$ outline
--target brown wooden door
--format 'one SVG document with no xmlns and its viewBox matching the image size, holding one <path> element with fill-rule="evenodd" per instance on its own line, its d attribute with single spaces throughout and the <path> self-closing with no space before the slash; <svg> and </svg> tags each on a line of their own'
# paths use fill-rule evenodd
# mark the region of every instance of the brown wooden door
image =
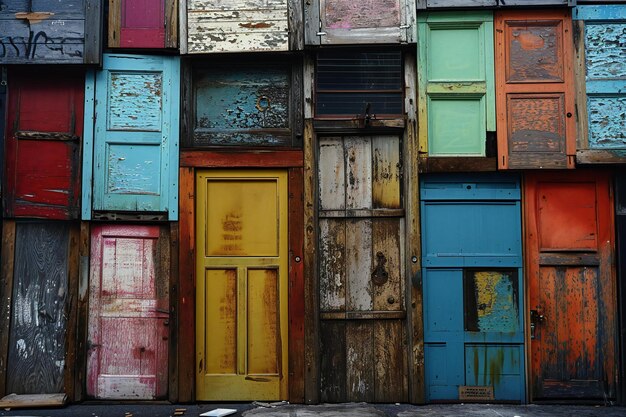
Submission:
<svg viewBox="0 0 626 417">
<path fill-rule="evenodd" d="M 89 332 L 87 370 L 87 389 L 88 395 L 104 399 L 152 399 L 164 396 L 167 392 L 169 322 L 168 318 L 169 304 L 167 274 L 160 274 L 160 262 L 168 258 L 166 238 L 160 236 L 159 226 L 108 225 L 94 227 L 92 231 L 89 312 Z"/>
<path fill-rule="evenodd" d="M 525 186 L 526 244 L 529 297 L 529 321 L 531 329 L 531 394 L 533 400 L 574 398 L 579 399 L 603 399 L 616 397 L 616 353 L 615 272 L 613 262 L 614 239 L 612 203 L 609 176 L 600 172 L 570 172 L 566 174 L 550 173 L 532 173 L 527 175 Z"/>
<path fill-rule="evenodd" d="M 498 11 L 495 16 L 496 56 L 496 92 L 498 155 L 498 164 L 500 169 L 551 168 L 574 168 L 575 147 L 574 92 L 572 61 L 572 24 L 569 10 L 545 10 L 541 11 Z"/>
<path fill-rule="evenodd" d="M 318 183 L 319 187 L 318 216 L 320 337 L 321 349 L 320 378 L 321 400 L 332 402 L 359 401 L 394 402 L 408 401 L 406 336 L 405 321 L 406 316 L 403 259 L 404 210 L 401 195 L 402 170 L 400 154 L 401 141 L 396 136 L 376 136 L 372 137 L 328 137 L 319 139 Z"/>
</svg>

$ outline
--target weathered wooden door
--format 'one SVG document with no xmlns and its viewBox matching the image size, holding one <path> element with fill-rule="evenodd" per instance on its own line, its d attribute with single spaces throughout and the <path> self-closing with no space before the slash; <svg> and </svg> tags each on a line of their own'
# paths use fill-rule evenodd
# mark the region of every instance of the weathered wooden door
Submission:
<svg viewBox="0 0 626 417">
<path fill-rule="evenodd" d="M 47 71 L 45 75 L 38 71 L 30 71 L 23 69 L 18 70 L 10 69 L 9 74 L 10 86 L 8 124 L 9 128 L 6 143 L 6 187 L 4 197 L 4 214 L 8 217 L 23 217 L 57 219 L 75 219 L 79 217 L 80 197 L 80 152 L 83 128 L 84 90 L 84 72 L 74 71 Z"/>
<path fill-rule="evenodd" d="M 614 398 L 616 394 L 617 325 L 616 317 L 613 214 L 609 174 L 595 171 L 562 174 L 552 173 L 548 174 L 528 173 L 525 183 L 526 249 L 529 292 L 529 313 L 531 340 L 531 385 L 532 399 L 601 399 Z"/>
<path fill-rule="evenodd" d="M 321 401 L 334 402 L 358 401 L 399 402 L 408 400 L 408 378 L 405 288 L 403 268 L 404 262 L 404 215 L 402 192 L 402 174 L 401 141 L 397 136 L 325 137 L 319 139 L 318 182 L 319 186 L 318 215 L 320 343 L 320 379 Z"/>
<path fill-rule="evenodd" d="M 306 44 L 324 44 L 405 43 L 414 41 L 415 6 L 411 1 L 403 0 L 364 0 L 357 2 L 349 0 L 315 0 L 306 2 L 305 8 L 307 29 L 306 34 Z"/>
<path fill-rule="evenodd" d="M 288 335 L 287 298 L 288 294 L 287 171 L 242 170 L 238 171 L 212 170 L 199 172 L 196 177 L 196 348 L 196 400 L 287 400 L 288 364 Z"/>
<path fill-rule="evenodd" d="M 160 228 L 156 226 L 123 226 L 99 225 L 92 228 L 91 257 L 87 375 L 87 394 L 96 398 L 107 399 L 153 399 L 165 396 L 167 392 L 169 316 L 168 274 L 160 273 L 159 263 L 166 255 L 167 242 L 160 238 Z"/>
<path fill-rule="evenodd" d="M 176 47 L 177 19 L 171 15 L 177 13 L 175 0 L 109 0 L 109 14 L 108 47 L 135 48 L 155 48 Z"/>
<path fill-rule="evenodd" d="M 429 156 L 485 156 L 487 131 L 495 132 L 495 107 L 493 41 L 493 12 L 470 12 L 466 11 L 461 13 L 423 13 L 418 16 L 419 50 L 418 70 L 419 90 L 419 105 L 427 111 L 419 111 L 420 152 L 428 151 Z"/>
<path fill-rule="evenodd" d="M 64 386 L 66 351 L 66 335 L 69 305 L 68 283 L 69 267 L 69 228 L 67 223 L 59 222 L 21 222 L 16 224 L 15 235 L 15 253 L 13 263 L 13 293 L 10 319 L 11 325 L 6 373 L 6 392 L 20 394 L 63 393 Z"/>
<path fill-rule="evenodd" d="M 519 178 L 505 175 L 464 175 L 424 175 L 421 184 L 421 206 L 423 266 L 425 368 L 427 401 L 479 400 L 514 401 L 525 401 L 524 364 L 524 346 L 522 266 L 521 197 Z"/>
<path fill-rule="evenodd" d="M 566 9 L 555 10 L 519 11 L 497 11 L 495 16 L 496 60 L 496 91 L 498 154 L 498 165 L 500 169 L 574 168 L 576 147 L 576 135 L 573 74 L 573 42 L 571 12 Z"/>
<path fill-rule="evenodd" d="M 95 212 L 116 212 L 167 213 L 167 220 L 176 220 L 178 213 L 177 193 L 179 97 L 179 59 L 174 57 L 114 54 L 106 54 L 103 69 L 96 72 L 94 84 L 89 77 L 87 84 L 89 91 L 95 90 L 95 131 L 90 122 L 85 131 L 85 137 L 94 142 L 92 146 L 86 146 L 83 159 L 84 171 L 90 174 L 93 169 L 93 191 L 91 178 L 83 177 L 83 219 L 91 219 L 91 208 Z M 90 198 L 93 194 L 93 208 Z"/>
</svg>

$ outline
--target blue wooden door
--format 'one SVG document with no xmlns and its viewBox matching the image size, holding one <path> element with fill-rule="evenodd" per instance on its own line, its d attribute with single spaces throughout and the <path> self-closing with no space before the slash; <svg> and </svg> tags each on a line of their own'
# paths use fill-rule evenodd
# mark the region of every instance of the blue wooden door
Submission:
<svg viewBox="0 0 626 417">
<path fill-rule="evenodd" d="M 92 146 L 93 153 L 86 151 L 84 161 L 85 175 L 88 175 L 93 161 L 93 205 L 90 204 L 91 190 L 83 190 L 83 219 L 90 219 L 92 214 L 103 212 L 165 213 L 168 220 L 177 220 L 177 195 L 179 95 L 179 58 L 173 57 L 109 54 L 104 57 L 104 68 L 87 81 L 87 94 L 95 97 L 95 119 L 93 131 Z M 83 177 L 84 187 L 89 187 L 89 178 Z M 84 119 L 89 120 L 89 113 Z"/>
<path fill-rule="evenodd" d="M 584 56 L 584 71 L 580 71 L 578 82 L 585 82 L 581 90 L 586 91 L 586 117 L 581 117 L 581 126 L 585 127 L 581 135 L 587 138 L 585 149 L 597 151 L 622 151 L 615 156 L 623 159 L 623 151 L 626 146 L 626 5 L 588 5 L 576 7 L 573 15 L 578 27 L 582 29 L 581 37 L 576 40 L 584 39 L 584 51 L 581 45 L 577 45 L 577 56 Z M 577 104 L 584 109 L 583 102 Z"/>
<path fill-rule="evenodd" d="M 524 335 L 521 311 L 523 306 L 520 191 L 518 178 L 511 176 L 485 176 L 440 175 L 423 177 L 421 188 L 425 354 L 426 399 L 430 401 L 447 400 L 524 401 Z"/>
</svg>

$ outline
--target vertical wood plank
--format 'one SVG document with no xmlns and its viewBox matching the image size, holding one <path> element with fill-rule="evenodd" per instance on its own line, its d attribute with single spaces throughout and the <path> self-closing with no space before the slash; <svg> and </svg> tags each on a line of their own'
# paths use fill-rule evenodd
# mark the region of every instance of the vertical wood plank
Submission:
<svg viewBox="0 0 626 417">
<path fill-rule="evenodd" d="M 402 268 L 401 247 L 403 230 L 401 220 L 395 219 L 374 219 L 372 222 L 372 242 L 371 271 L 374 271 L 380 263 L 387 274 L 387 281 L 380 285 L 373 285 L 373 309 L 377 311 L 384 311 L 389 310 L 396 311 L 404 309 L 404 298 L 403 285 L 404 277 L 402 273 Z M 383 255 L 379 258 L 379 254 Z"/>
<path fill-rule="evenodd" d="M 9 344 L 9 336 L 11 317 L 11 311 L 13 287 L 13 279 L 15 248 L 15 221 L 9 220 L 4 220 L 2 234 L 2 260 L 0 282 L 0 319 L 0 395 L 6 395 L 7 369 L 7 363 Z"/>
<path fill-rule="evenodd" d="M 79 256 L 79 279 L 77 287 L 77 304 L 76 308 L 77 312 L 76 347 L 76 361 L 74 399 L 77 401 L 81 401 L 85 399 L 85 394 L 84 390 L 86 382 L 86 363 L 88 324 L 88 292 L 89 270 L 90 240 L 90 226 L 88 222 L 81 222 L 78 246 Z"/>
<path fill-rule="evenodd" d="M 304 33 L 305 41 L 306 45 L 320 45 L 320 36 L 316 34 L 320 31 L 320 10 L 318 1 L 305 1 L 304 4 Z"/>
<path fill-rule="evenodd" d="M 179 222 L 172 222 L 169 224 L 170 262 L 168 270 L 170 291 L 169 304 L 168 308 L 170 313 L 169 324 L 169 365 L 168 398 L 170 402 L 174 403 L 178 402 L 179 393 L 178 389 L 179 382 L 178 363 L 179 359 L 178 352 L 179 347 L 178 340 L 178 329 L 175 325 L 178 314 L 177 307 L 177 302 L 179 283 Z"/>
<path fill-rule="evenodd" d="M 351 209 L 366 209 L 372 207 L 372 189 L 371 185 L 372 181 L 372 172 L 371 143 L 369 138 L 357 137 L 346 137 L 344 140 L 345 151 L 346 187 L 346 208 Z"/>
<path fill-rule="evenodd" d="M 179 12 L 178 14 L 179 6 L 177 0 L 165 0 L 165 48 L 178 48 L 178 26 Z M 187 0 L 180 0 L 181 2 L 185 2 Z"/>
<path fill-rule="evenodd" d="M 374 359 L 375 379 L 374 401 L 383 403 L 398 402 L 407 397 L 408 389 L 407 357 L 406 344 L 406 335 L 403 322 L 394 320 L 387 320 L 374 322 Z"/>
<path fill-rule="evenodd" d="M 288 186 L 289 200 L 289 298 L 288 302 L 289 308 L 289 403 L 305 403 L 305 379 L 304 375 L 305 361 L 305 321 L 304 266 L 304 181 L 302 168 L 291 168 L 289 172 Z"/>
<path fill-rule="evenodd" d="M 187 24 L 188 26 L 187 8 L 187 4 L 189 0 L 178 0 L 178 12 L 179 20 L 178 24 L 179 28 L 179 34 L 180 54 L 184 55 L 188 54 L 189 50 L 188 43 L 188 31 Z"/>
<path fill-rule="evenodd" d="M 346 243 L 346 282 L 347 284 L 346 305 L 347 310 L 360 311 L 367 311 L 373 309 L 373 295 L 371 274 L 372 256 L 371 250 L 372 246 L 372 220 L 368 218 L 363 219 L 351 219 L 346 221 L 346 235 L 345 239 Z"/>
<path fill-rule="evenodd" d="M 319 333 L 321 338 L 320 343 L 320 398 L 321 402 L 343 402 L 347 397 L 347 389 L 346 380 L 347 376 L 346 347 L 346 325 L 345 321 L 326 320 L 321 322 Z"/>
<path fill-rule="evenodd" d="M 108 47 L 120 47 L 121 18 L 121 6 L 122 0 L 109 0 L 108 25 Z"/>
<path fill-rule="evenodd" d="M 309 404 L 319 402 L 319 374 L 318 369 L 319 347 L 318 343 L 319 337 L 318 318 L 319 312 L 317 274 L 318 257 L 317 252 L 317 236 L 315 212 L 316 175 L 314 151 L 317 147 L 311 119 L 305 120 L 304 141 L 304 213 L 305 231 L 304 252 L 308 255 L 304 257 L 305 307 L 305 366 L 305 402 Z"/>
<path fill-rule="evenodd" d="M 372 140 L 372 204 L 373 208 L 401 208 L 401 176 L 400 145 L 398 137 L 382 136 L 375 136 Z"/>
<path fill-rule="evenodd" d="M 288 18 L 289 36 L 288 42 L 289 42 L 289 51 L 299 51 L 304 49 L 304 22 L 302 1 L 298 0 L 288 0 L 287 5 Z"/>
<path fill-rule="evenodd" d="M 374 388 L 375 384 L 374 373 L 374 348 L 373 344 L 374 338 L 374 322 L 370 321 L 348 321 L 346 324 L 346 366 L 347 370 L 346 380 L 347 390 L 346 397 L 348 401 L 355 402 L 361 401 L 370 402 L 374 401 Z"/>
<path fill-rule="evenodd" d="M 161 332 L 161 338 L 167 338 L 161 343 L 167 350 L 167 355 L 157 354 L 162 360 L 168 360 L 173 356 L 170 350 L 172 346 L 172 341 L 170 336 L 172 332 L 170 323 L 172 318 L 171 305 L 170 299 L 171 295 L 170 291 L 173 279 L 171 272 L 172 268 L 171 237 L 171 222 L 160 227 L 155 259 L 156 265 L 155 264 L 156 271 L 155 284 L 157 309 L 162 313 L 166 314 L 165 318 L 159 321 L 158 326 L 167 324 L 167 330 Z M 167 367 L 157 365 L 157 383 L 156 397 L 162 398 L 170 395 L 169 389 L 170 373 L 172 366 L 169 361 Z"/>
<path fill-rule="evenodd" d="M 78 366 L 77 353 L 77 334 L 78 291 L 80 276 L 80 226 L 77 222 L 70 226 L 69 246 L 68 269 L 68 291 L 66 301 L 66 312 L 67 316 L 66 333 L 66 353 L 64 383 L 65 392 L 68 396 L 70 402 L 74 401 L 75 391 L 75 377 Z"/>
<path fill-rule="evenodd" d="M 105 4 L 100 0 L 85 0 L 85 13 L 85 49 L 83 62 L 86 64 L 101 64 L 102 60 L 102 49 L 104 41 L 102 39 L 102 31 L 104 15 L 103 9 Z"/>
<path fill-rule="evenodd" d="M 319 148 L 318 179 L 319 187 L 319 205 L 321 210 L 342 210 L 346 208 L 345 181 L 346 177 L 344 155 L 343 140 L 338 137 L 320 139 Z"/>
<path fill-rule="evenodd" d="M 574 20 L 572 24 L 574 43 L 574 79 L 576 94 L 577 149 L 589 149 L 588 140 L 588 121 L 587 106 L 586 83 L 585 48 L 585 22 L 582 20 Z"/>
<path fill-rule="evenodd" d="M 314 57 L 308 54 L 304 57 L 303 68 L 303 102 L 304 106 L 303 113 L 305 119 L 309 119 L 313 118 L 314 104 L 313 96 L 315 73 L 315 62 Z"/>
<path fill-rule="evenodd" d="M 319 268 L 320 310 L 324 312 L 337 311 L 344 311 L 346 307 L 346 222 L 342 219 L 319 219 Z"/>
<path fill-rule="evenodd" d="M 180 235 L 179 248 L 179 279 L 177 303 L 176 309 L 178 313 L 176 323 L 178 346 L 178 382 L 179 402 L 189 402 L 193 400 L 195 389 L 195 332 L 190 330 L 195 328 L 195 282 L 194 278 L 195 262 L 195 207 L 194 168 L 179 168 L 179 181 L 180 187 L 179 194 L 180 212 L 179 231 Z"/>
<path fill-rule="evenodd" d="M 406 299 L 405 304 L 409 310 L 407 315 L 408 319 L 408 348 L 409 402 L 419 404 L 425 401 L 424 347 L 423 310 L 423 296 L 421 274 L 421 262 L 419 196 L 419 183 L 418 170 L 414 161 L 418 160 L 420 151 L 418 138 L 417 119 L 417 89 L 416 85 L 417 77 L 416 56 L 408 52 L 405 56 L 405 107 L 407 122 L 403 140 L 403 165 L 404 175 L 403 179 L 404 199 L 406 206 L 406 216 L 405 267 Z"/>
</svg>

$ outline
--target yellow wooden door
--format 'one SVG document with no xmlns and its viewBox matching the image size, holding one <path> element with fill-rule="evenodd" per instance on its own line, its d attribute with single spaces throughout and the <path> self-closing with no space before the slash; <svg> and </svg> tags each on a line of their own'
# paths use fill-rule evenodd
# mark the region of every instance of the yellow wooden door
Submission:
<svg viewBox="0 0 626 417">
<path fill-rule="evenodd" d="M 198 172 L 196 179 L 196 342 L 197 357 L 196 368 L 197 400 L 287 400 L 288 283 L 287 178 L 286 171 L 264 170 L 208 170 Z"/>
</svg>

